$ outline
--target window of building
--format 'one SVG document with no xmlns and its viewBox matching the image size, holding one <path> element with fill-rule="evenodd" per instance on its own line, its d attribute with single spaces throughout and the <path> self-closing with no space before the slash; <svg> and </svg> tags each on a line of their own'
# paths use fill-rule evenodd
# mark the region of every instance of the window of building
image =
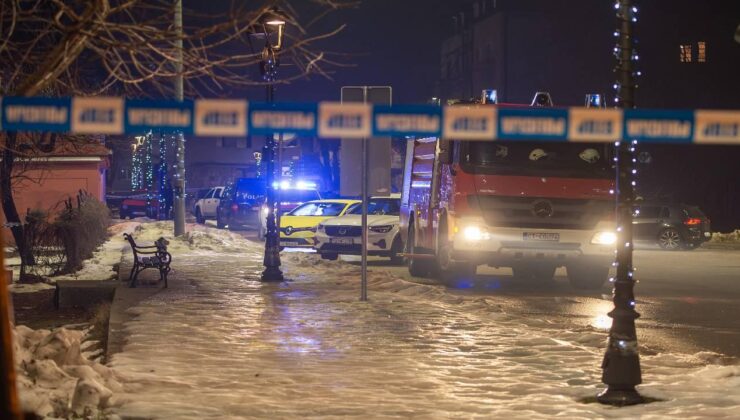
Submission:
<svg viewBox="0 0 740 420">
<path fill-rule="evenodd" d="M 697 45 L 697 62 L 702 63 L 706 62 L 706 42 L 703 41 L 699 41 Z"/>
<path fill-rule="evenodd" d="M 685 45 L 680 45 L 680 62 L 686 63 L 691 62 L 692 62 L 692 45 L 690 44 L 683 44 Z"/>
</svg>

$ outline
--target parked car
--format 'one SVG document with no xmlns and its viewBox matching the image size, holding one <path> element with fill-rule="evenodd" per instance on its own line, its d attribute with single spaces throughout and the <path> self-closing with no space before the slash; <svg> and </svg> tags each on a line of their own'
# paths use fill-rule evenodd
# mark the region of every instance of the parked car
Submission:
<svg viewBox="0 0 740 420">
<path fill-rule="evenodd" d="M 246 227 L 256 229 L 260 229 L 260 216 L 265 198 L 266 189 L 264 180 L 255 178 L 240 178 L 226 187 L 222 193 L 216 208 L 216 213 L 215 217 L 219 228 L 229 227 L 229 229 L 236 230 Z"/>
<path fill-rule="evenodd" d="M 354 204 L 359 203 L 359 200 L 348 200 L 335 199 L 331 200 L 315 200 L 304 203 L 281 217 L 280 222 L 280 247 L 301 247 L 312 248 L 315 243 L 314 237 L 317 225 L 322 222 L 330 218 L 344 215 L 347 210 Z"/>
<path fill-rule="evenodd" d="M 280 204 L 276 214 L 276 224 L 280 224 L 279 218 L 293 210 L 299 206 L 307 202 L 322 199 L 321 195 L 316 189 L 314 183 L 302 183 L 300 182 L 295 185 L 291 185 L 290 183 L 284 182 L 282 186 L 275 185 L 276 191 L 276 199 L 279 199 Z M 258 234 L 259 238 L 264 238 L 267 228 L 267 215 L 268 213 L 266 204 L 263 204 L 260 219 L 260 226 Z"/>
<path fill-rule="evenodd" d="M 698 207 L 684 204 L 669 204 L 657 202 L 642 202 L 633 207 L 633 237 L 635 241 L 646 241 L 657 244 L 662 248 L 667 250 L 688 249 L 694 249 L 711 238 L 710 221 Z"/>
<path fill-rule="evenodd" d="M 140 195 L 132 196 L 122 199 L 119 211 L 119 217 L 123 219 L 139 217 L 147 217 L 155 219 L 157 218 L 159 211 L 159 200 L 155 197 L 150 197 L 144 194 Z"/>
<path fill-rule="evenodd" d="M 388 197 L 371 197 L 368 203 L 368 255 L 389 257 L 393 263 L 398 264 L 403 262 L 402 254 L 404 247 L 399 231 L 400 215 L 400 194 L 395 194 Z M 362 204 L 358 203 L 353 205 L 344 216 L 329 219 L 318 224 L 315 237 L 316 241 L 315 249 L 320 253 L 323 259 L 336 260 L 340 254 L 361 255 L 361 248 L 362 226 L 361 224 Z"/>
<path fill-rule="evenodd" d="M 197 223 L 204 223 L 208 219 L 215 219 L 221 196 L 225 188 L 224 186 L 218 186 L 209 189 L 207 193 L 202 198 L 198 199 L 194 205 L 193 212 L 196 218 Z"/>
</svg>

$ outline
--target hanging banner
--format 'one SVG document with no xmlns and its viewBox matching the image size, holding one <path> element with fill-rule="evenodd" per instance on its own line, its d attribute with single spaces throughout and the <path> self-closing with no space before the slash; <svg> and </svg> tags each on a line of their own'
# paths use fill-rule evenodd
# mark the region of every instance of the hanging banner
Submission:
<svg viewBox="0 0 740 420">
<path fill-rule="evenodd" d="M 203 99 L 182 102 L 170 101 L 129 100 L 113 97 L 46 98 L 42 97 L 1 97 L 0 129 L 7 131 L 38 131 L 85 134 L 140 135 L 150 130 L 177 131 L 200 136 L 244 137 L 248 134 L 268 135 L 280 133 L 314 137 L 354 139 L 388 137 L 441 137 L 456 140 L 514 140 L 592 142 L 611 142 L 623 139 L 657 143 L 740 144 L 740 110 L 676 110 L 569 108 L 501 107 L 494 105 L 456 105 L 441 107 L 433 105 L 390 105 L 352 102 L 294 103 L 252 103 L 239 99 Z"/>
<path fill-rule="evenodd" d="M 224 136 L 245 137 L 247 134 L 247 128 L 248 124 L 247 111 L 248 103 L 244 100 L 218 99 L 205 99 L 195 101 L 195 111 L 194 134 L 202 136 Z"/>
<path fill-rule="evenodd" d="M 250 133 L 254 134 L 267 135 L 277 133 L 306 135 L 309 136 L 315 136 L 317 132 L 317 105 L 309 103 L 251 103 L 249 111 Z"/>
<path fill-rule="evenodd" d="M 385 105 L 374 105 L 373 110 L 373 135 L 377 137 L 384 136 L 405 136 L 438 137 L 441 135 L 442 116 L 442 108 L 435 105 L 399 105 L 395 106 Z"/>
<path fill-rule="evenodd" d="M 617 109 L 570 108 L 568 111 L 568 137 L 569 141 L 578 142 L 614 142 L 622 139 L 622 111 Z"/>
<path fill-rule="evenodd" d="M 319 104 L 319 115 L 318 136 L 328 138 L 357 138 L 361 139 L 370 137 L 372 133 L 372 105 L 363 103 L 349 103 L 323 102 Z"/>
<path fill-rule="evenodd" d="M 694 113 L 690 111 L 648 110 L 638 110 L 628 109 L 624 111 L 624 130 L 626 139 L 658 143 L 691 143 L 693 136 L 693 131 Z"/>
<path fill-rule="evenodd" d="M 74 97 L 72 101 L 71 131 L 82 134 L 123 134 L 124 130 L 124 100 L 121 98 L 109 97 Z"/>
<path fill-rule="evenodd" d="M 176 101 L 155 101 L 127 100 L 125 112 L 125 130 L 127 134 L 140 134 L 150 130 L 181 131 L 185 134 L 193 134 L 193 101 L 187 101 L 180 102 Z"/>
<path fill-rule="evenodd" d="M 695 119 L 694 138 L 696 143 L 727 144 L 740 144 L 740 112 L 736 111 L 705 111 L 701 110 L 695 112 Z"/>
<path fill-rule="evenodd" d="M 70 98 L 23 97 L 2 97 L 2 111 L 1 126 L 4 131 L 37 131 L 70 132 L 70 114 L 71 102 Z"/>
<path fill-rule="evenodd" d="M 460 105 L 456 106 L 448 106 L 444 108 L 444 119 L 442 137 L 449 139 L 462 140 L 494 140 L 496 137 L 496 108 L 489 106 L 475 106 Z"/>
<path fill-rule="evenodd" d="M 498 138 L 502 140 L 515 140 L 566 141 L 568 137 L 568 111 L 564 109 L 540 108 L 500 108 L 498 112 Z"/>
</svg>

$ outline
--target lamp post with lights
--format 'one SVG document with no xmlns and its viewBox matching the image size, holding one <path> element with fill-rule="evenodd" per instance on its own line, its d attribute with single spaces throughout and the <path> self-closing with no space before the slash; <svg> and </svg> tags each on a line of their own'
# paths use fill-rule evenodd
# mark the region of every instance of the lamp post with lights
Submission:
<svg viewBox="0 0 740 420">
<path fill-rule="evenodd" d="M 281 281 L 284 279 L 281 269 L 279 237 L 275 214 L 275 196 L 276 188 L 274 187 L 275 155 L 276 146 L 274 136 L 268 134 L 262 159 L 265 163 L 265 173 L 267 194 L 267 205 L 264 265 L 264 270 L 261 276 L 261 280 L 267 282 Z M 278 54 L 282 47 L 284 33 L 286 22 L 284 16 L 276 9 L 272 9 L 263 16 L 261 23 L 265 41 L 260 68 L 263 79 L 266 83 L 266 102 L 273 102 L 274 94 L 274 83 L 276 79 L 279 63 Z"/>
<path fill-rule="evenodd" d="M 636 141 L 622 141 L 617 144 L 617 191 L 618 197 L 617 212 L 618 232 L 617 239 L 616 276 L 613 280 L 614 284 L 613 295 L 614 309 L 608 314 L 613 320 L 609 333 L 608 344 L 602 364 L 602 381 L 608 388 L 596 397 L 600 403 L 619 406 L 639 404 L 645 402 L 635 387 L 641 383 L 641 375 L 635 323 L 639 315 L 635 310 L 632 225 L 634 194 L 634 154 Z M 634 49 L 633 24 L 637 19 L 637 9 L 631 0 L 618 0 L 614 5 L 617 16 L 618 29 L 615 33 L 618 43 L 613 50 L 617 60 L 616 72 L 619 80 L 615 83 L 617 107 L 628 109 L 634 108 L 634 93 L 637 86 L 636 79 L 639 74 L 635 67 L 635 62 L 638 58 Z"/>
</svg>

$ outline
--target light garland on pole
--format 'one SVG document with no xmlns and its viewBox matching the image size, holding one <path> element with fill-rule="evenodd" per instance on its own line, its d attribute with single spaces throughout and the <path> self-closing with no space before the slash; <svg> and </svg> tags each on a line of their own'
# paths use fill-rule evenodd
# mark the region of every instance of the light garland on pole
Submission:
<svg viewBox="0 0 740 420">
<path fill-rule="evenodd" d="M 609 280 L 614 284 L 613 295 L 614 309 L 608 314 L 613 320 L 609 333 L 608 345 L 602 364 L 603 373 L 602 380 L 608 386 L 596 399 L 603 404 L 622 406 L 643 403 L 644 399 L 640 396 L 635 387 L 642 382 L 635 322 L 639 315 L 635 310 L 634 283 L 632 221 L 636 182 L 635 155 L 637 141 L 615 142 L 617 169 L 617 245 L 615 266 L 616 270 L 616 277 Z M 637 8 L 632 5 L 632 0 L 619 0 L 614 6 L 617 13 L 618 30 L 613 34 L 618 37 L 618 43 L 613 49 L 618 62 L 614 70 L 618 76 L 614 88 L 616 92 L 615 101 L 618 108 L 631 109 L 635 107 L 634 92 L 637 87 L 636 79 L 640 74 L 636 69 L 636 62 L 640 57 L 634 49 L 633 24 L 637 22 Z"/>
</svg>

